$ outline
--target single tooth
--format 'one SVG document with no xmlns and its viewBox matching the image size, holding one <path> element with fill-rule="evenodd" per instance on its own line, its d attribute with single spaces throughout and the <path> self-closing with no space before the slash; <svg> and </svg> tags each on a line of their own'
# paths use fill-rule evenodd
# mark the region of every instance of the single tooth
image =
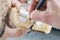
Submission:
<svg viewBox="0 0 60 40">
<path fill-rule="evenodd" d="M 19 15 L 25 18 L 26 20 L 29 16 L 29 12 L 22 8 L 21 7 L 19 13 L 21 14 Z"/>
<path fill-rule="evenodd" d="M 47 34 L 50 33 L 50 32 L 52 28 L 53 27 L 49 25 L 41 22 L 37 21 L 34 25 L 32 29 L 35 30 L 42 32 Z"/>
<path fill-rule="evenodd" d="M 29 16 L 28 12 L 27 12 L 24 10 L 20 10 L 20 14 L 17 10 L 16 7 L 13 7 L 11 10 L 10 15 L 10 19 L 13 24 L 17 27 L 22 28 L 29 28 L 32 24 L 30 20 L 29 21 Z"/>
</svg>

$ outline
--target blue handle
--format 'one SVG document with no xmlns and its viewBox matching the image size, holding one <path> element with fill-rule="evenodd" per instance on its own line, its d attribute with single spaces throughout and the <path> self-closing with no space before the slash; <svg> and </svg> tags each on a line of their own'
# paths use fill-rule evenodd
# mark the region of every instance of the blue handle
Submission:
<svg viewBox="0 0 60 40">
<path fill-rule="evenodd" d="M 40 8 L 41 8 L 45 2 L 47 0 L 40 0 L 36 8 L 38 11 L 39 9 Z"/>
</svg>

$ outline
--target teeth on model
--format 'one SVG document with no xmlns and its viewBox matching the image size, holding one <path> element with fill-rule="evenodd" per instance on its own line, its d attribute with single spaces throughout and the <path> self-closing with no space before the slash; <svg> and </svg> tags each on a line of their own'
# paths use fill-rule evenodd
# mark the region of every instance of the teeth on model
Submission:
<svg viewBox="0 0 60 40">
<path fill-rule="evenodd" d="M 33 23 L 30 19 L 29 16 L 28 12 L 26 10 L 22 9 L 21 8 L 19 13 L 16 8 L 17 7 L 12 7 L 11 10 L 10 15 L 10 19 L 11 21 L 16 27 L 21 28 L 26 28 L 26 29 L 30 28 Z M 53 27 L 49 25 L 41 22 L 39 21 L 37 21 L 32 28 L 34 30 L 35 30 L 46 33 L 46 34 L 50 33 L 50 32 L 52 28 Z"/>
<path fill-rule="evenodd" d="M 50 33 L 50 32 L 52 28 L 53 27 L 49 25 L 41 22 L 37 21 L 34 25 L 32 29 L 35 30 L 42 32 L 47 34 Z"/>
<path fill-rule="evenodd" d="M 11 10 L 10 15 L 10 19 L 13 24 L 17 27 L 24 28 L 29 28 L 32 24 L 28 17 L 30 15 L 26 14 L 28 15 L 24 14 L 27 12 L 23 13 L 24 11 L 21 13 L 17 11 L 16 7 L 12 7 Z M 22 11 L 22 10 L 21 9 L 21 11 Z M 20 16 L 20 14 L 21 14 L 21 15 Z"/>
<path fill-rule="evenodd" d="M 8 8 L 7 4 L 8 6 L 7 1 L 8 0 L 0 0 L 0 37 L 3 35 L 5 27 L 5 17 L 7 13 Z"/>
</svg>

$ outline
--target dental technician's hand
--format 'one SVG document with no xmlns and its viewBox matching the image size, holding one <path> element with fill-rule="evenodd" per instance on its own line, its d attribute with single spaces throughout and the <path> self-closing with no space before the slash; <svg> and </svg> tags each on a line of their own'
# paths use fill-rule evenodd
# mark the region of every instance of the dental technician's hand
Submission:
<svg viewBox="0 0 60 40">
<path fill-rule="evenodd" d="M 26 32 L 27 30 L 23 28 L 16 28 L 12 29 L 7 26 L 6 25 L 5 32 L 2 37 L 6 38 L 10 38 L 10 37 L 14 38 L 22 36 L 25 34 L 26 34 Z"/>
<path fill-rule="evenodd" d="M 49 24 L 53 26 L 57 26 L 55 27 L 60 29 L 60 6 L 59 3 L 60 5 L 60 0 L 56 1 L 58 0 L 46 0 L 46 1 L 42 8 L 39 9 L 41 10 L 37 10 L 35 9 L 37 4 L 38 4 L 39 0 L 31 0 L 31 2 L 29 10 L 32 20 L 45 22 L 45 23 Z"/>
<path fill-rule="evenodd" d="M 6 24 L 6 26 L 5 31 L 2 37 L 6 38 L 13 37 L 17 37 L 21 36 L 25 34 L 27 30 L 23 28 L 13 28 L 13 29 L 8 27 Z M 12 6 L 15 6 L 19 11 L 20 7 L 20 2 L 16 0 L 8 0 L 8 6 L 10 10 Z"/>
</svg>

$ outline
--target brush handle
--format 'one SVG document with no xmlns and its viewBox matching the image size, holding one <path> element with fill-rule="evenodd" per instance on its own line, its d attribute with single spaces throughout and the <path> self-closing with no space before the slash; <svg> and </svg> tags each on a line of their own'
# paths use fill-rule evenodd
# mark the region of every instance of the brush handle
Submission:
<svg viewBox="0 0 60 40">
<path fill-rule="evenodd" d="M 40 10 L 38 9 L 42 7 L 46 0 L 40 0 L 36 8 L 38 10 Z M 30 31 L 26 33 L 29 34 L 32 30 L 33 32 L 32 28 L 36 22 L 32 23 L 34 24 L 29 28 Z"/>
<path fill-rule="evenodd" d="M 41 8 L 45 2 L 47 0 L 40 0 L 36 8 L 38 11 L 39 9 L 40 8 Z"/>
</svg>

